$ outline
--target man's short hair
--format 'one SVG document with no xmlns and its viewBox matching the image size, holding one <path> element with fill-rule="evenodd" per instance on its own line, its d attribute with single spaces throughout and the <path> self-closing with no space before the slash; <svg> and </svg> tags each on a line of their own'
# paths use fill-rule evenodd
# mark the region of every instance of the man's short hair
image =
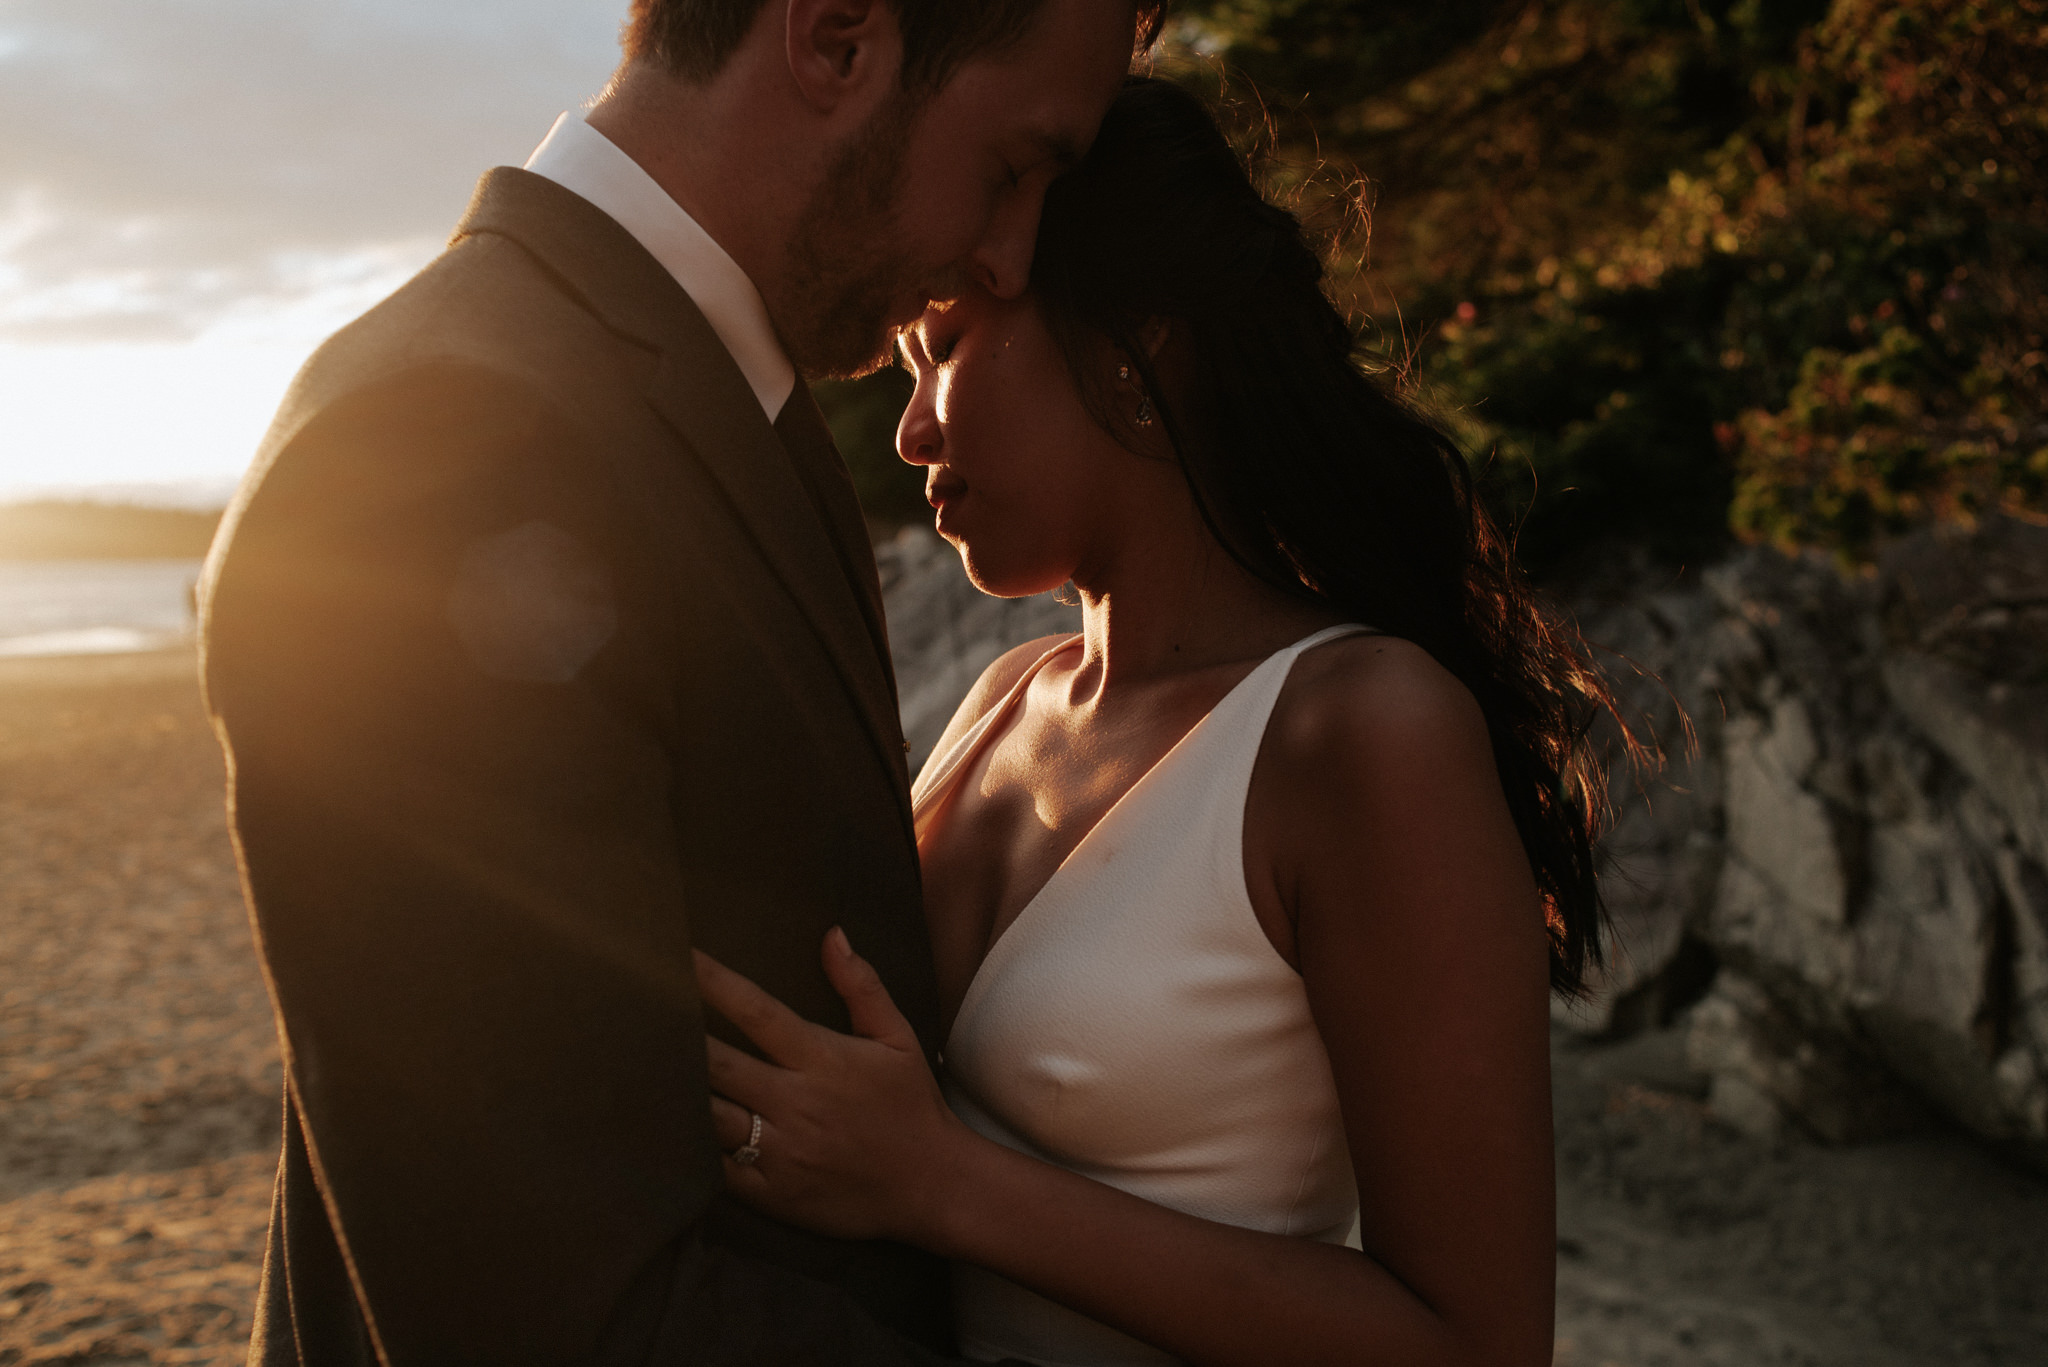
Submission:
<svg viewBox="0 0 2048 1367">
<path fill-rule="evenodd" d="M 1045 0 L 889 0 L 897 14 L 904 45 L 902 84 L 909 89 L 937 90 L 966 59 L 1021 41 Z M 681 79 L 702 82 L 712 78 L 741 43 L 767 0 L 633 0 L 623 34 L 624 54 L 629 61 L 653 60 Z M 1169 0 L 1139 0 L 1139 46 L 1149 46 L 1161 28 Z"/>
</svg>

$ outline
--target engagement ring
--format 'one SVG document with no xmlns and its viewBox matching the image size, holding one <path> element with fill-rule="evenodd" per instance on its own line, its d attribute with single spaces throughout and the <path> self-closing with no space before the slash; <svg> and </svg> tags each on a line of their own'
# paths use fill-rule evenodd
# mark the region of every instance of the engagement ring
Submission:
<svg viewBox="0 0 2048 1367">
<path fill-rule="evenodd" d="M 758 1145 L 763 1133 L 763 1118 L 757 1113 L 751 1113 L 751 1129 L 746 1143 L 734 1151 L 731 1156 L 734 1162 L 743 1166 L 751 1166 L 761 1157 L 761 1151 Z"/>
</svg>

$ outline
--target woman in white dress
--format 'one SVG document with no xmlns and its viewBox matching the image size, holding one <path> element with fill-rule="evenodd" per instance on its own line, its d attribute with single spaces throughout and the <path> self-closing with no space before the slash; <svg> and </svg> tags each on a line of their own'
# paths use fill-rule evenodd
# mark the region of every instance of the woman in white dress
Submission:
<svg viewBox="0 0 2048 1367">
<path fill-rule="evenodd" d="M 903 337 L 918 385 L 899 432 L 899 453 L 925 468 L 939 527 L 985 592 L 1017 597 L 1072 581 L 1085 605 L 1082 634 L 1027 644 L 992 665 L 962 705 L 913 791 L 931 934 L 949 1020 L 938 1081 L 872 973 L 836 931 L 823 948 L 858 1035 L 807 1025 L 718 964 L 699 962 L 706 998 L 761 1046 L 767 1061 L 712 1042 L 714 1107 L 734 1192 L 775 1217 L 844 1236 L 901 1238 L 954 1259 L 961 1348 L 969 1357 L 1075 1367 L 1170 1363 L 1549 1363 L 1555 1251 L 1546 997 L 1574 990 L 1598 952 L 1591 848 L 1602 789 L 1583 726 L 1610 698 L 1576 636 L 1523 589 L 1453 442 L 1355 361 L 1355 336 L 1323 292 L 1321 263 L 1293 216 L 1263 201 L 1201 103 L 1163 81 L 1132 80 L 1085 163 L 1048 194 L 1030 296 L 1009 302 L 978 292 L 929 313 Z"/>
</svg>

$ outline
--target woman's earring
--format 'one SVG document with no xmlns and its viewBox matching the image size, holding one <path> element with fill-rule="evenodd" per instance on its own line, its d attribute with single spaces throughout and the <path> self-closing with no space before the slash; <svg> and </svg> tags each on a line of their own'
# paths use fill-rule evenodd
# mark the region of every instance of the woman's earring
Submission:
<svg viewBox="0 0 2048 1367">
<path fill-rule="evenodd" d="M 1136 385 L 1140 390 L 1140 399 L 1135 416 L 1136 424 L 1140 427 L 1149 427 L 1154 421 L 1154 415 L 1148 398 L 1142 393 L 1142 385 Z M 1121 382 L 1132 383 L 1131 367 L 1126 363 L 1117 367 L 1117 376 Z"/>
</svg>

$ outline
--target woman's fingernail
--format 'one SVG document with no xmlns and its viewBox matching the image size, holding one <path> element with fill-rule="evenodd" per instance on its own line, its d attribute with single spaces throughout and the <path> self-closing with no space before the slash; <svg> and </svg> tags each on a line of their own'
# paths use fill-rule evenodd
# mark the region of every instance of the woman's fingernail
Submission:
<svg viewBox="0 0 2048 1367">
<path fill-rule="evenodd" d="M 848 938 L 842 927 L 834 926 L 830 932 L 836 952 L 845 957 L 853 957 L 853 951 Z"/>
</svg>

